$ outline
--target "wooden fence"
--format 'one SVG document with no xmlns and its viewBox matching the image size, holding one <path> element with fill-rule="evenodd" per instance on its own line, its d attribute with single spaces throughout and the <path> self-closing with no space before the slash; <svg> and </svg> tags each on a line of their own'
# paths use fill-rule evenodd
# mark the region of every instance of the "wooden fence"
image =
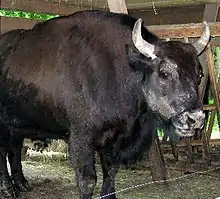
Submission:
<svg viewBox="0 0 220 199">
<path fill-rule="evenodd" d="M 175 159 L 178 160 L 178 147 L 186 147 L 189 162 L 194 163 L 192 152 L 193 154 L 193 147 L 202 146 L 204 154 L 205 160 L 209 166 L 211 162 L 209 146 L 212 145 L 220 144 L 220 139 L 210 140 L 212 128 L 213 126 L 215 113 L 217 113 L 218 121 L 218 125 L 220 125 L 219 119 L 220 107 L 220 103 L 219 99 L 220 95 L 220 87 L 216 81 L 214 69 L 214 58 L 213 54 L 212 49 L 216 47 L 216 46 L 220 46 L 220 22 L 212 22 L 214 23 L 209 23 L 211 31 L 211 39 L 209 44 L 204 52 L 200 57 L 200 61 L 202 65 L 203 69 L 207 75 L 203 79 L 200 88 L 200 95 L 202 100 L 204 97 L 205 90 L 207 86 L 207 81 L 209 77 L 210 81 L 210 86 L 212 94 L 214 98 L 214 105 L 204 104 L 203 109 L 210 112 L 211 114 L 208 128 L 202 132 L 202 136 L 198 139 L 185 139 L 180 143 L 175 144 L 166 140 L 168 139 L 163 139 L 163 142 L 157 145 L 164 147 L 171 147 L 174 155 Z M 202 22 L 197 24 L 172 25 L 166 26 L 154 26 L 148 27 L 150 30 L 162 38 L 168 40 L 182 40 L 186 42 L 192 41 L 198 38 L 201 34 L 203 30 L 203 26 Z M 161 152 L 160 158 L 163 159 Z M 158 139 L 155 141 L 158 142 Z"/>
</svg>

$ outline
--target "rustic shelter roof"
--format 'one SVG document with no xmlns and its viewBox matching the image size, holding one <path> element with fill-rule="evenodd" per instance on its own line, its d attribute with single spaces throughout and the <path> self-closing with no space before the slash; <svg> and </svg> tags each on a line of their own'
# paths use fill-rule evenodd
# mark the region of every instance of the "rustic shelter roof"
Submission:
<svg viewBox="0 0 220 199">
<path fill-rule="evenodd" d="M 142 17 L 146 25 L 182 24 L 193 23 L 199 23 L 203 21 L 205 15 L 206 21 L 220 21 L 220 15 L 218 11 L 220 4 L 220 0 L 124 0 L 57 0 L 1 0 L 0 2 L 1 8 L 5 9 L 26 11 L 33 12 L 48 13 L 62 15 L 70 14 L 80 10 L 95 9 L 105 10 L 109 10 L 110 3 L 115 2 L 115 5 L 120 7 L 120 3 L 123 2 L 125 6 L 126 11 L 131 15 L 135 17 Z M 31 21 L 29 20 L 10 18 L 1 17 L 1 33 L 15 28 L 28 28 L 33 26 L 37 22 L 33 20 Z"/>
<path fill-rule="evenodd" d="M 15 9 L 32 11 L 50 13 L 65 14 L 79 10 L 92 9 L 97 9 L 108 10 L 108 0 L 1 0 L 1 8 Z M 168 7 L 187 6 L 192 5 L 206 4 L 213 3 L 220 4 L 220 0 L 125 0 L 126 5 L 128 10 L 131 11 L 136 10 L 140 10 L 142 11 L 151 8 L 151 9 L 155 7 L 155 8 Z M 61 9 L 54 10 L 50 9 L 50 7 L 53 8 L 58 7 Z M 43 5 L 47 6 L 43 7 L 40 10 L 40 6 L 43 6 Z M 65 10 L 64 8 L 66 8 L 66 12 Z M 111 0 L 109 0 L 110 3 Z"/>
</svg>

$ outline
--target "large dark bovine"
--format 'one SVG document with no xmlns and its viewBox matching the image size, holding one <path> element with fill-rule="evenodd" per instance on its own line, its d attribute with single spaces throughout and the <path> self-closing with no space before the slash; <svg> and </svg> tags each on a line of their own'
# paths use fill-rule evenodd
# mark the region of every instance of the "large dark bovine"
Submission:
<svg viewBox="0 0 220 199">
<path fill-rule="evenodd" d="M 163 128 L 171 137 L 192 136 L 195 131 L 203 127 L 204 119 L 198 95 L 198 88 L 199 78 L 202 72 L 197 56 L 202 52 L 208 42 L 210 34 L 209 29 L 206 23 L 204 32 L 200 39 L 192 45 L 176 41 L 163 42 L 141 25 L 142 21 L 126 15 L 99 11 L 84 11 L 67 16 L 61 17 L 37 24 L 31 30 L 19 30 L 1 35 L 0 44 L 0 107 L 1 124 L 0 143 L 0 189 L 5 196 L 15 197 L 15 187 L 9 177 L 6 165 L 6 155 L 11 153 L 13 147 L 17 149 L 25 137 L 38 139 L 47 138 L 54 138 L 69 139 L 68 143 L 69 147 L 70 162 L 75 169 L 80 198 L 86 199 L 91 198 L 97 180 L 95 166 L 95 150 L 99 153 L 103 171 L 103 183 L 101 195 L 105 195 L 115 191 L 114 178 L 121 163 L 127 164 L 136 162 L 150 146 L 152 138 L 158 127 Z M 116 198 L 114 193 L 106 198 Z M 16 171 L 13 177 L 23 171 Z M 17 155 L 12 153 L 11 160 Z"/>
<path fill-rule="evenodd" d="M 10 145 L 7 146 L 7 151 L 8 159 L 10 164 L 11 172 L 11 178 L 13 183 L 12 187 L 11 184 L 5 184 L 4 186 L 4 181 L 0 181 L 3 184 L 0 184 L 2 188 L 1 193 L 6 196 L 15 195 L 13 196 L 18 196 L 19 192 L 22 191 L 26 191 L 31 190 L 31 189 L 25 177 L 24 176 L 22 169 L 21 160 L 21 151 L 23 143 L 25 136 L 19 135 L 18 137 L 16 136 L 11 136 Z M 16 46 L 17 42 L 19 42 L 21 38 L 21 34 L 26 30 L 24 29 L 16 29 L 0 36 L 0 49 L 1 63 L 2 65 L 4 63 L 4 59 L 7 58 L 8 53 L 10 53 L 12 46 Z M 34 140 L 37 139 L 37 142 L 35 142 L 36 147 L 40 150 L 47 146 L 48 141 L 43 137 L 39 137 L 37 133 L 30 133 L 32 134 L 27 134 L 26 138 L 30 138 Z M 1 134 L 5 136 L 6 133 L 13 134 L 13 128 L 10 128 L 10 126 L 4 125 L 4 121 L 1 120 Z M 1 118 L 5 118 L 5 112 L 0 112 L 2 113 Z M 7 172 L 6 174 L 3 173 L 2 177 L 7 176 Z M 18 121 L 14 120 L 13 123 L 14 125 Z M 5 160 L 4 162 L 0 162 L 2 164 L 6 164 Z M 40 144 L 44 144 L 41 147 Z M 10 190 L 9 192 L 7 191 Z"/>
</svg>

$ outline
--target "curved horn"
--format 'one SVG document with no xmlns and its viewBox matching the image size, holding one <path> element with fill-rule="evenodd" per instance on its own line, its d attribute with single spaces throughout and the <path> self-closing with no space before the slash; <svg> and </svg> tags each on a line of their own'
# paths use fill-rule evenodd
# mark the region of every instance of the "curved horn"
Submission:
<svg viewBox="0 0 220 199">
<path fill-rule="evenodd" d="M 141 30 L 142 20 L 140 17 L 135 23 L 134 27 L 133 28 L 132 35 L 132 39 L 135 46 L 139 51 L 139 52 L 148 57 L 152 57 L 150 58 L 154 59 L 158 57 L 154 54 L 155 46 L 149 43 L 144 40 L 141 34 Z"/>
<path fill-rule="evenodd" d="M 204 30 L 200 38 L 192 44 L 196 49 L 197 51 L 197 55 L 199 55 L 205 48 L 209 41 L 210 37 L 210 29 L 208 23 L 205 21 L 203 21 L 204 26 Z"/>
</svg>

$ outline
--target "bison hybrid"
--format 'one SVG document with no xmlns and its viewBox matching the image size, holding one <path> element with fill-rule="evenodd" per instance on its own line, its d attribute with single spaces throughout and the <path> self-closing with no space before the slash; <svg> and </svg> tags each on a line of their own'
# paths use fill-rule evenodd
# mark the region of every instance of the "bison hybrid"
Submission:
<svg viewBox="0 0 220 199">
<path fill-rule="evenodd" d="M 0 121 L 1 128 L 0 139 L 0 191 L 6 197 L 15 198 L 18 183 L 27 185 L 22 172 L 19 156 L 20 145 L 25 137 L 37 139 L 52 138 L 68 139 L 70 162 L 75 170 L 80 199 L 91 199 L 97 179 L 95 165 L 95 152 L 99 152 L 103 171 L 103 183 L 101 191 L 101 196 L 115 192 L 114 181 L 119 165 L 133 163 L 140 159 L 149 147 L 158 127 L 162 128 L 172 137 L 192 136 L 196 130 L 203 128 L 204 116 L 198 94 L 198 86 L 202 73 L 202 69 L 197 56 L 203 51 L 209 40 L 210 34 L 208 24 L 204 22 L 205 28 L 201 38 L 191 45 L 177 41 L 164 42 L 144 27 L 141 19 L 136 19 L 127 15 L 100 11 L 83 11 L 67 16 L 60 17 L 36 24 L 31 30 L 17 30 L 3 34 L 0 38 Z M 12 175 L 12 181 L 9 177 L 6 165 L 6 157 L 7 153 L 11 157 Z M 116 198 L 115 193 L 105 198 Z"/>
</svg>

